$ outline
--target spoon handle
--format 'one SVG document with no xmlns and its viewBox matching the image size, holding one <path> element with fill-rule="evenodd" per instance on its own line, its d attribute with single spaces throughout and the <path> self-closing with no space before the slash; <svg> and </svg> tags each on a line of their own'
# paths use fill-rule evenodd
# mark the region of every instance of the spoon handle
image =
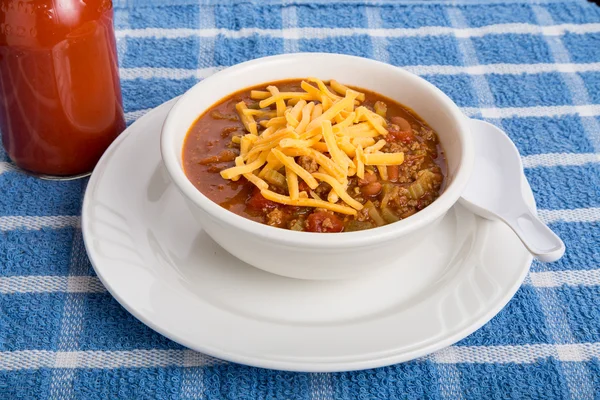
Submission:
<svg viewBox="0 0 600 400">
<path fill-rule="evenodd" d="M 536 216 L 530 212 L 526 211 L 506 218 L 505 221 L 510 227 L 519 237 L 528 250 L 539 260 L 543 262 L 552 262 L 556 261 L 562 257 L 565 251 L 565 246 L 562 240 Z"/>
</svg>

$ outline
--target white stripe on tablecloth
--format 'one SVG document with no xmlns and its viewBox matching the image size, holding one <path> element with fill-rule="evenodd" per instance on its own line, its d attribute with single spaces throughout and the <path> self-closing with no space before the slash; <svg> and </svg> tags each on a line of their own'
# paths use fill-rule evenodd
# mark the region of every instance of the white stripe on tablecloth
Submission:
<svg viewBox="0 0 600 400">
<path fill-rule="evenodd" d="M 480 65 L 477 52 L 469 35 L 461 35 L 469 25 L 459 7 L 449 7 L 445 10 L 448 21 L 450 21 L 459 51 L 463 64 L 470 67 L 474 67 Z M 436 372 L 438 376 L 440 394 L 446 399 L 453 400 L 460 400 L 464 398 L 464 390 L 460 378 L 460 373 L 454 363 L 449 363 L 436 368 Z M 482 110 L 496 107 L 495 100 L 485 75 L 479 74 L 468 75 L 476 95 L 478 108 Z M 502 120 L 495 122 L 502 130 Z M 488 118 L 482 113 L 482 118 Z"/>
<path fill-rule="evenodd" d="M 530 272 L 525 281 L 525 284 L 541 288 L 549 288 L 565 286 L 600 286 L 600 269 L 593 269 L 591 270 L 574 270 L 554 271 Z"/>
<path fill-rule="evenodd" d="M 62 311 L 61 326 L 58 337 L 58 350 L 62 352 L 73 351 L 78 350 L 80 336 L 84 326 L 84 321 L 86 294 L 89 290 L 81 285 L 87 283 L 85 279 L 76 281 L 71 280 L 67 282 L 68 286 L 70 283 L 75 287 L 71 288 L 67 287 L 67 295 L 63 297 L 64 301 Z M 73 390 L 73 383 L 76 374 L 73 369 L 67 368 L 57 368 L 52 371 L 50 386 L 50 398 L 56 398 L 65 399 L 74 397 Z M 74 236 L 71 251 L 71 256 L 69 274 L 73 277 L 85 275 L 90 273 L 90 266 L 83 243 L 81 231 L 77 231 Z M 84 187 L 81 192 L 85 192 Z"/>
<path fill-rule="evenodd" d="M 460 379 L 460 373 L 455 363 L 451 362 L 446 363 L 437 363 L 434 369 L 438 379 L 439 385 L 439 390 L 442 398 L 445 399 L 458 400 L 464 398 L 463 394 L 463 390 Z"/>
<path fill-rule="evenodd" d="M 417 75 L 456 75 L 460 74 L 479 75 L 491 74 L 508 75 L 551 73 L 556 72 L 562 73 L 593 72 L 600 71 L 600 63 L 586 63 L 582 64 L 564 63 L 517 64 L 508 64 L 501 63 L 497 64 L 490 64 L 466 66 L 434 65 L 400 66 Z"/>
<path fill-rule="evenodd" d="M 600 162 L 600 153 L 547 153 L 545 154 L 540 154 L 524 156 L 522 158 L 524 168 L 548 167 L 561 166 L 577 166 L 592 163 Z"/>
<path fill-rule="evenodd" d="M 494 346 L 452 346 L 437 352 L 424 358 L 439 363 L 516 363 L 523 364 L 536 362 L 539 358 L 554 357 L 562 361 L 582 362 L 589 361 L 600 356 L 600 343 L 579 343 L 577 344 L 545 344 Z"/>
<path fill-rule="evenodd" d="M 567 115 L 579 115 L 585 117 L 600 116 L 600 104 L 591 104 L 587 105 L 580 105 L 544 106 L 521 107 L 483 108 L 482 109 L 466 107 L 460 109 L 468 116 L 480 115 L 485 118 L 494 119 L 500 118 L 523 117 L 553 117 Z"/>
<path fill-rule="evenodd" d="M 223 361 L 189 350 L 141 350 L 119 351 L 57 351 L 35 350 L 22 350 L 24 351 L 0 352 L 0 370 L 14 370 L 48 368 L 92 368 L 101 369 L 165 367 L 169 366 L 194 367 L 208 366 L 223 363 Z M 187 353 L 196 353 L 191 356 Z"/>
<path fill-rule="evenodd" d="M 130 29 L 129 16 L 129 8 L 122 8 L 115 12 L 114 17 L 114 25 L 118 26 L 122 29 Z M 116 45 L 118 60 L 124 60 L 126 56 L 128 47 L 127 37 L 123 36 L 116 39 Z"/>
<path fill-rule="evenodd" d="M 22 276 L 0 277 L 0 294 L 31 293 L 50 293 L 54 292 L 77 293 L 101 293 L 107 291 L 98 278 L 93 276 L 34 276 Z"/>
<path fill-rule="evenodd" d="M 356 6 L 371 6 L 380 5 L 397 4 L 399 0 L 294 0 L 293 3 L 299 5 L 309 5 L 313 7 L 317 5 L 346 4 L 350 3 Z M 211 6 L 224 4 L 229 5 L 236 4 L 236 2 L 219 0 L 203 0 L 199 2 L 198 0 L 171 0 L 167 1 L 161 0 L 149 0 L 144 2 L 144 6 L 183 5 L 195 5 L 199 3 L 203 5 Z M 448 5 L 449 0 L 402 0 L 402 5 Z M 137 1 L 125 0 L 113 0 L 113 6 L 117 11 L 127 7 L 131 7 L 132 4 L 137 5 Z M 581 0 L 531 0 L 530 3 L 540 4 L 575 3 Z M 523 4 L 524 0 L 485 0 L 485 4 L 501 4 L 505 6 L 508 4 Z M 452 5 L 481 5 L 482 0 L 453 0 Z M 261 0 L 261 5 L 280 5 L 285 2 L 278 0 Z"/>
<path fill-rule="evenodd" d="M 74 227 L 76 228 L 80 226 L 80 216 L 0 216 L 0 231 L 7 231 L 22 228 L 35 230 L 40 229 L 45 227 L 53 229 L 67 227 Z"/>
<path fill-rule="evenodd" d="M 283 49 L 284 53 L 294 53 L 300 51 L 299 42 L 300 37 L 296 37 L 292 34 L 298 31 L 298 24 L 297 9 L 294 4 L 285 4 L 281 9 L 281 14 L 282 28 L 290 30 L 290 35 L 283 40 Z"/>
<path fill-rule="evenodd" d="M 5 173 L 3 172 L 15 171 L 19 169 L 15 166 L 15 165 L 8 161 L 0 161 L 0 174 Z"/>
<path fill-rule="evenodd" d="M 0 294 L 33 293 L 52 293 L 56 292 L 73 293 L 101 293 L 107 291 L 97 277 L 93 276 L 42 276 L 22 276 L 0 277 Z M 571 286 L 600 286 L 600 269 L 591 269 L 589 270 L 570 270 L 558 271 L 530 272 L 525 281 L 526 285 L 544 288 L 550 287 Z"/>
<path fill-rule="evenodd" d="M 203 369 L 199 368 L 187 368 L 181 373 L 180 388 L 180 396 L 182 400 L 193 400 L 205 398 L 204 377 Z M 217 72 L 219 68 L 212 67 L 215 63 L 216 37 L 201 37 L 199 41 L 197 57 L 197 64 L 198 68 L 195 72 L 194 79 L 202 79 Z M 202 29 L 210 29 L 215 28 L 216 24 L 215 19 L 215 6 L 208 4 L 201 4 L 198 16 L 199 20 L 197 25 Z M 195 365 L 200 355 L 194 352 L 187 352 L 184 356 L 184 365 Z"/>
<path fill-rule="evenodd" d="M 197 69 L 164 68 L 163 68 L 140 67 L 138 68 L 121 68 L 119 72 L 121 80 L 146 79 L 159 78 L 166 79 L 179 80 L 192 78 L 199 79 L 205 78 L 224 68 L 225 67 L 209 67 Z"/>
<path fill-rule="evenodd" d="M 80 227 L 80 216 L 0 216 L 0 231 L 7 231 L 21 228 L 34 230 L 46 227 L 49 228 Z M 539 217 L 546 223 L 559 221 L 572 222 L 591 222 L 600 221 L 600 208 L 591 207 L 591 208 L 570 209 L 558 210 L 538 210 Z"/>
<path fill-rule="evenodd" d="M 196 67 L 201 68 L 208 69 L 216 64 L 215 59 L 216 37 L 212 36 L 204 36 L 198 38 L 198 48 L 196 56 L 197 62 Z M 211 5 L 203 4 L 200 8 L 198 15 L 198 23 L 199 29 L 213 29 L 216 27 L 215 18 L 215 7 Z"/>
<path fill-rule="evenodd" d="M 569 318 L 565 309 L 565 305 L 561 300 L 557 291 L 550 288 L 540 287 L 536 287 L 535 292 L 545 320 L 545 327 L 547 328 L 549 340 L 557 343 L 556 347 L 557 357 L 563 361 L 579 361 L 584 358 L 586 349 L 576 345 L 576 339 L 571 326 Z M 580 362 L 574 363 L 570 363 L 562 362 L 558 367 L 559 371 L 567 385 L 570 393 L 570 397 L 574 399 L 593 398 L 593 390 L 590 384 L 592 377 L 591 372 L 586 364 Z M 600 347 L 600 342 L 596 344 Z"/>
<path fill-rule="evenodd" d="M 550 210 L 538 210 L 538 214 L 541 220 L 545 222 L 546 224 L 559 221 L 570 222 L 593 222 L 600 221 L 600 208 L 582 208 L 578 209 Z"/>
<path fill-rule="evenodd" d="M 207 365 L 206 359 L 209 357 L 204 354 L 192 351 L 185 351 L 183 358 L 183 366 L 186 369 L 182 372 L 181 387 L 181 399 L 186 400 L 198 400 L 205 399 L 204 390 L 204 369 L 199 367 Z M 220 361 L 215 360 L 214 365 Z"/>
<path fill-rule="evenodd" d="M 562 303 L 555 291 L 537 287 L 536 291 L 551 339 L 558 343 L 566 344 L 576 342 L 569 320 Z M 584 364 L 562 363 L 559 367 L 566 382 L 572 398 L 593 398 L 593 389 L 591 385 L 591 371 Z M 576 74 L 562 74 L 561 79 L 566 84 L 576 109 L 587 106 L 591 101 L 585 85 L 580 75 Z M 557 220 L 591 220 L 598 219 L 600 213 L 600 209 L 588 209 L 584 212 L 559 212 L 546 210 L 539 215 L 546 223 Z M 560 35 L 544 35 L 544 39 L 550 51 L 555 62 L 568 65 L 572 61 L 569 52 L 562 42 Z M 599 125 L 596 118 L 592 118 L 584 113 L 579 113 L 584 130 L 588 138 L 594 147 L 595 152 L 600 151 L 600 140 L 598 135 Z M 534 4 L 531 8 L 538 23 L 542 25 L 542 29 L 554 29 L 556 26 L 547 8 Z M 554 272 L 546 270 L 541 272 Z M 544 265 L 541 269 L 547 269 Z"/>
<path fill-rule="evenodd" d="M 334 399 L 334 390 L 333 385 L 332 378 L 331 374 L 325 373 L 309 373 L 309 380 L 311 389 L 310 398 L 312 400 L 325 400 Z"/>
<path fill-rule="evenodd" d="M 509 23 L 505 24 L 497 24 L 480 27 L 458 27 L 430 26 L 415 28 L 314 28 L 310 27 L 275 29 L 251 28 L 242 28 L 238 30 L 233 30 L 222 28 L 203 28 L 199 29 L 183 28 L 158 28 L 120 29 L 116 31 L 117 38 L 127 37 L 132 38 L 160 38 L 173 39 L 191 37 L 210 37 L 221 36 L 227 38 L 244 38 L 256 35 L 294 40 L 299 38 L 306 39 L 318 39 L 359 35 L 393 38 L 400 37 L 415 37 L 453 35 L 460 37 L 479 37 L 487 35 L 504 34 L 539 34 L 547 36 L 560 36 L 566 33 L 583 34 L 600 32 L 600 23 L 576 24 L 561 24 L 549 26 L 542 26 L 524 23 Z"/>
<path fill-rule="evenodd" d="M 497 74 L 505 75 L 512 74 L 535 74 L 557 72 L 561 73 L 594 72 L 600 71 L 600 63 L 590 63 L 580 64 L 565 63 L 561 64 L 494 64 L 463 66 L 441 65 L 414 65 L 402 66 L 400 67 L 418 75 L 456 75 L 463 74 L 474 75 Z M 168 79 L 177 80 L 194 78 L 203 79 L 225 68 L 224 65 L 197 69 L 170 68 L 164 67 L 152 67 L 120 68 L 120 76 L 122 80 L 145 79 Z M 385 38 L 380 38 L 384 42 L 377 42 L 377 59 L 384 60 L 385 53 L 381 51 L 385 46 Z"/>
<path fill-rule="evenodd" d="M 125 113 L 125 119 L 127 123 L 133 122 L 134 121 L 138 119 L 153 109 L 151 108 L 147 108 L 149 109 L 143 109 L 129 112 Z"/>
<path fill-rule="evenodd" d="M 579 74 L 562 74 L 561 78 L 568 89 L 571 96 L 572 102 L 576 105 L 586 105 L 592 103 L 586 85 Z M 563 43 L 560 36 L 545 36 L 544 38 L 555 62 L 566 64 L 571 63 L 572 59 L 569 51 Z M 596 118 L 582 118 L 581 122 L 587 136 L 594 147 L 596 152 L 600 152 L 600 125 Z M 555 22 L 547 9 L 539 5 L 535 5 L 531 7 L 538 22 L 544 27 L 553 26 Z"/>
<path fill-rule="evenodd" d="M 477 52 L 469 36 L 462 36 L 458 34 L 469 25 L 460 8 L 456 7 L 446 8 L 447 17 L 455 31 L 454 30 L 459 51 L 465 66 L 475 67 L 480 65 Z M 474 74 L 470 76 L 480 108 L 495 108 L 494 96 L 493 95 L 486 77 L 480 74 Z"/>
<path fill-rule="evenodd" d="M 382 62 L 389 63 L 388 41 L 386 37 L 378 36 L 371 36 L 370 38 L 372 46 L 372 54 L 375 59 Z M 382 19 L 381 14 L 383 8 L 367 7 L 365 12 L 366 14 L 368 27 L 371 28 L 377 27 L 382 25 Z"/>
<path fill-rule="evenodd" d="M 103 369 L 126 368 L 144 368 L 173 366 L 180 367 L 199 367 L 217 365 L 225 362 L 190 350 L 140 350 L 118 351 L 72 351 L 22 350 L 0 352 L 0 370 L 15 370 L 49 368 L 90 368 Z M 579 343 L 575 344 L 541 344 L 505 346 L 452 346 L 425 357 L 418 359 L 422 361 L 427 360 L 442 364 L 455 363 L 495 363 L 499 364 L 510 363 L 524 364 L 533 363 L 541 358 L 554 357 L 562 361 L 579 362 L 589 361 L 600 356 L 600 343 Z"/>
</svg>

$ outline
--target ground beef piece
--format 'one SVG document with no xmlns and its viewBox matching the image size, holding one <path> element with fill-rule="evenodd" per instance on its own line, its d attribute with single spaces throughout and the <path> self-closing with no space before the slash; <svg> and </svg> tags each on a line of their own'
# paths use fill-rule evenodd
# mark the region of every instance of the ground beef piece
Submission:
<svg viewBox="0 0 600 400">
<path fill-rule="evenodd" d="M 389 195 L 388 204 L 400 210 L 408 204 L 409 200 L 409 193 L 407 188 L 398 186 L 394 186 L 391 190 Z"/>
<path fill-rule="evenodd" d="M 388 132 L 393 134 L 394 133 L 400 132 L 400 128 L 398 125 L 391 123 L 390 122 L 387 126 L 387 128 Z"/>
<path fill-rule="evenodd" d="M 421 137 L 428 141 L 435 141 L 436 139 L 435 133 L 430 129 L 429 129 L 422 127 L 421 130 Z"/>
<path fill-rule="evenodd" d="M 385 146 L 384 145 L 383 151 L 386 152 L 392 153 L 401 152 L 407 152 L 410 150 L 409 146 L 404 143 L 398 142 L 392 142 Z"/>
<path fill-rule="evenodd" d="M 427 194 L 418 200 L 417 203 L 416 207 L 418 210 L 422 210 L 433 202 L 437 196 L 436 196 L 431 193 L 427 193 Z"/>
<path fill-rule="evenodd" d="M 283 224 L 285 215 L 283 211 L 282 210 L 278 208 L 273 208 L 267 215 L 267 224 L 271 226 L 280 226 Z"/>
<path fill-rule="evenodd" d="M 321 226 L 323 230 L 329 230 L 334 227 L 333 223 L 331 219 L 332 218 L 325 218 L 324 220 L 323 218 L 322 224 Z"/>
<path fill-rule="evenodd" d="M 424 157 L 415 157 L 407 156 L 405 162 L 399 166 L 398 178 L 397 182 L 402 183 L 408 183 L 412 182 L 417 179 L 418 172 L 420 171 L 423 163 Z"/>
<path fill-rule="evenodd" d="M 368 210 L 366 208 L 362 208 L 364 209 L 359 210 L 355 218 L 357 221 L 361 221 L 361 222 L 369 220 Z"/>
<path fill-rule="evenodd" d="M 298 164 L 307 171 L 312 174 L 313 173 L 318 171 L 319 166 L 315 159 L 309 156 L 302 156 L 298 157 Z"/>
<path fill-rule="evenodd" d="M 304 231 L 305 227 L 305 220 L 300 218 L 295 218 L 288 223 L 288 229 L 296 231 Z"/>
<path fill-rule="evenodd" d="M 407 218 L 412 215 L 416 213 L 417 211 L 417 209 L 415 208 L 406 208 L 406 211 L 400 214 L 400 218 L 403 219 Z"/>
<path fill-rule="evenodd" d="M 330 212 L 324 211 L 316 211 L 308 216 L 306 223 L 306 229 L 310 232 L 341 232 L 344 227 L 343 222 L 337 216 Z"/>
</svg>

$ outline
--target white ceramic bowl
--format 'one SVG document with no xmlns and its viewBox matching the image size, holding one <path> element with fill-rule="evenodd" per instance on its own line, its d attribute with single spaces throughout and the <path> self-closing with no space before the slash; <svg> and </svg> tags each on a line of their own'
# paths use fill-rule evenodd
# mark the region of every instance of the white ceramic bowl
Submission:
<svg viewBox="0 0 600 400">
<path fill-rule="evenodd" d="M 162 128 L 161 149 L 164 164 L 173 181 L 184 196 L 191 211 L 206 232 L 219 244 L 236 257 L 256 267 L 279 275 L 304 279 L 341 279 L 354 277 L 402 256 L 422 240 L 427 240 L 427 234 L 457 201 L 467 183 L 472 167 L 474 155 L 467 120 L 456 105 L 441 91 L 423 79 L 400 68 L 368 59 L 344 55 L 319 53 L 298 53 L 256 59 L 228 68 L 200 82 L 186 92 L 172 108 Z M 206 197 L 187 179 L 182 166 L 182 145 L 189 128 L 200 115 L 217 102 L 235 92 L 252 86 L 286 79 L 305 78 L 313 76 L 324 80 L 335 79 L 345 84 L 374 91 L 410 107 L 437 131 L 448 162 L 447 187 L 439 198 L 423 210 L 404 220 L 381 227 L 362 231 L 330 234 L 299 232 L 277 228 L 255 222 L 228 211 Z"/>
</svg>

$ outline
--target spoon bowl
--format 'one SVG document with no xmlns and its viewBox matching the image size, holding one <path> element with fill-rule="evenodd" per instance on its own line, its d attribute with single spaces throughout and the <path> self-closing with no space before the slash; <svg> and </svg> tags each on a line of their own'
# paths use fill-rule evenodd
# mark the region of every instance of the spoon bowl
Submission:
<svg viewBox="0 0 600 400">
<path fill-rule="evenodd" d="M 529 251 L 538 259 L 543 262 L 552 262 L 561 258 L 565 251 L 565 246 L 561 239 L 544 224 L 527 206 L 522 188 L 522 179 L 525 179 L 520 155 L 515 145 L 504 132 L 492 124 L 478 120 L 471 120 L 470 122 L 475 150 L 475 161 L 473 171 L 469 181 L 459 201 L 463 205 L 479 216 L 489 219 L 499 219 L 509 226 L 517 235 Z"/>
</svg>

